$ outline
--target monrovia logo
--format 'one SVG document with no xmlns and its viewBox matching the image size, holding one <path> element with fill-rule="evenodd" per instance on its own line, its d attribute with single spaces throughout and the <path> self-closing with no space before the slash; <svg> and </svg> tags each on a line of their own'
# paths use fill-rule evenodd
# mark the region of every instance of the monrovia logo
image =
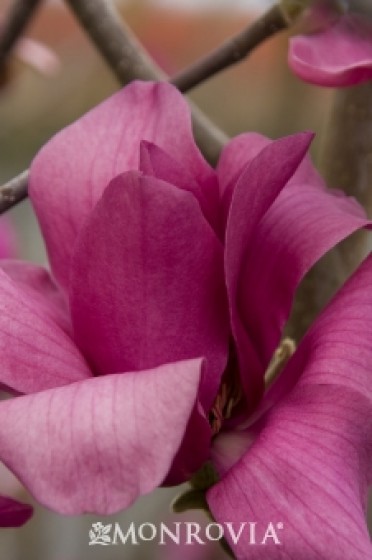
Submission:
<svg viewBox="0 0 372 560">
<path fill-rule="evenodd" d="M 196 543 L 201 544 L 226 538 L 236 545 L 242 539 L 250 545 L 264 546 L 270 544 L 281 545 L 280 532 L 285 526 L 282 522 L 270 522 L 265 526 L 261 526 L 256 522 L 246 522 L 236 523 L 232 522 L 216 523 L 210 523 L 205 526 L 195 522 L 175 522 L 169 525 L 162 523 L 158 525 L 146 522 L 137 526 L 133 521 L 124 531 L 118 523 L 104 525 L 100 522 L 95 522 L 89 532 L 89 545 L 138 545 L 142 542 L 155 541 L 160 545 L 165 545 L 171 541 L 177 544 L 191 545 Z"/>
</svg>

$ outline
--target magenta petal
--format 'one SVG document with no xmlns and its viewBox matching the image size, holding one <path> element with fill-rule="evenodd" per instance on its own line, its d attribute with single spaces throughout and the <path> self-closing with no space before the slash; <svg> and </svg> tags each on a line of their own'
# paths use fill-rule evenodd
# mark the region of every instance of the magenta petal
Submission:
<svg viewBox="0 0 372 560">
<path fill-rule="evenodd" d="M 355 14 L 342 16 L 335 23 L 324 30 L 313 34 L 294 37 L 290 40 L 289 57 L 289 65 L 298 76 L 304 80 L 318 85 L 334 87 L 347 86 L 370 80 L 372 76 L 372 20 L 365 19 Z"/>
<path fill-rule="evenodd" d="M 245 386 L 247 399 L 251 402 L 255 401 L 261 394 L 263 387 L 263 371 L 256 352 L 241 321 L 238 308 L 239 304 L 238 300 L 239 290 L 242 283 L 242 272 L 246 256 L 250 249 L 256 228 L 280 192 L 292 176 L 304 157 L 312 137 L 308 132 L 281 139 L 271 143 L 256 156 L 241 175 L 234 190 L 228 218 L 226 231 L 225 270 L 233 333 L 237 346 L 240 369 Z M 252 298 L 257 297 L 252 293 Z"/>
<path fill-rule="evenodd" d="M 372 484 L 372 291 L 372 256 L 370 256 L 347 283 L 316 322 L 303 341 L 277 383 L 275 399 L 277 403 L 256 427 L 261 429 L 253 444 L 219 484 L 210 491 L 208 499 L 213 513 L 219 521 L 228 520 L 252 519 L 265 526 L 269 521 L 283 522 L 282 547 L 265 548 L 265 560 L 282 559 L 282 555 L 301 560 L 316 558 L 358 560 L 371 558 L 372 549 L 365 518 L 368 484 Z M 243 540 L 235 550 L 238 558 L 262 559 L 262 550 L 245 547 Z"/>
<path fill-rule="evenodd" d="M 216 170 L 218 175 L 221 195 L 224 196 L 226 189 L 231 188 L 236 182 L 238 178 L 244 169 L 262 150 L 272 142 L 272 140 L 258 133 L 243 133 L 233 138 L 224 146 L 219 159 Z"/>
<path fill-rule="evenodd" d="M 0 527 L 5 528 L 19 527 L 25 524 L 31 517 L 33 513 L 33 509 L 30 505 L 22 503 L 10 498 L 4 496 L 0 496 Z"/>
<path fill-rule="evenodd" d="M 67 301 L 62 292 L 57 286 L 45 268 L 26 261 L 13 260 L 4 259 L 0 264 L 0 269 L 4 271 L 10 278 L 35 300 L 37 300 L 39 304 L 48 315 L 64 330 L 71 335 L 72 328 Z"/>
<path fill-rule="evenodd" d="M 200 153 L 193 139 L 189 106 L 180 93 L 171 85 L 164 83 L 154 83 L 134 82 L 102 103 L 73 124 L 59 133 L 43 147 L 32 163 L 30 179 L 30 196 L 36 211 L 45 238 L 53 272 L 59 282 L 67 289 L 69 280 L 70 260 L 76 238 L 84 221 L 93 208 L 108 184 L 114 177 L 125 171 L 138 168 L 140 141 L 145 140 L 154 142 L 187 168 L 193 169 L 193 173 L 201 180 L 208 180 L 213 172 Z"/>
<path fill-rule="evenodd" d="M 61 513 L 76 514 L 87 512 L 110 514 L 129 506 L 136 498 L 151 491 L 162 483 L 180 446 L 198 394 L 202 364 L 201 359 L 160 366 L 152 370 L 98 377 L 36 394 L 18 397 L 0 404 L 0 458 L 20 479 L 39 502 Z"/>
<path fill-rule="evenodd" d="M 197 402 L 190 417 L 182 444 L 173 461 L 172 466 L 164 482 L 165 485 L 174 486 L 189 480 L 203 465 L 209 458 L 212 433 L 208 420 L 199 402 Z"/>
<path fill-rule="evenodd" d="M 266 147 L 274 141 L 262 135 L 255 133 L 243 133 L 230 140 L 223 149 L 217 167 L 217 172 L 218 176 L 222 208 L 222 216 L 225 223 L 227 217 L 234 189 L 240 176 L 244 170 L 257 155 Z M 289 184 L 294 183 L 298 184 L 305 183 L 317 184 L 321 187 L 324 186 L 324 181 L 314 167 L 309 156 L 306 155 L 289 181 Z"/>
<path fill-rule="evenodd" d="M 219 226 L 219 198 L 217 178 L 215 175 L 211 174 L 207 181 L 199 181 L 192 168 L 188 168 L 173 158 L 156 145 L 149 142 L 142 142 L 140 156 L 140 170 L 146 175 L 154 177 L 165 181 L 193 194 L 198 201 L 205 217 L 216 231 Z"/>
<path fill-rule="evenodd" d="M 191 194 L 159 180 L 128 172 L 111 183 L 81 233 L 73 260 L 71 280 L 71 311 L 77 341 L 97 372 L 108 373 L 146 369 L 165 363 L 202 356 L 206 356 L 206 373 L 202 388 L 202 405 L 208 408 L 212 404 L 226 362 L 229 326 L 224 282 L 222 246 L 202 214 L 198 203 Z"/>
<path fill-rule="evenodd" d="M 317 186 L 293 185 L 285 188 L 280 194 L 255 231 L 250 252 L 246 256 L 241 272 L 238 299 L 241 319 L 262 364 L 266 368 L 279 342 L 292 305 L 293 298 L 299 282 L 316 261 L 340 241 L 352 233 L 368 224 L 363 210 L 354 199 L 345 196 L 337 191 L 319 189 Z"/>
<path fill-rule="evenodd" d="M 90 376 L 90 372 L 83 358 L 73 342 L 61 325 L 60 315 L 56 321 L 57 311 L 54 301 L 42 296 L 41 292 L 34 288 L 44 282 L 47 295 L 53 291 L 52 283 L 41 268 L 26 264 L 22 272 L 23 263 L 9 263 L 4 262 L 4 270 L 8 269 L 12 275 L 11 277 L 0 268 L 0 353 L 1 357 L 0 380 L 1 384 L 17 392 L 25 393 L 38 391 L 70 383 Z M 31 279 L 28 285 L 26 279 Z"/>
<path fill-rule="evenodd" d="M 371 404 L 361 395 L 329 384 L 296 389 L 287 400 L 266 418 L 265 425 L 255 442 L 242 458 L 215 487 L 209 491 L 208 500 L 213 515 L 219 522 L 228 521 L 238 525 L 247 520 L 257 522 L 257 541 L 260 542 L 269 523 L 273 522 L 282 546 L 275 545 L 270 538 L 264 546 L 250 546 L 246 534 L 235 547 L 229 539 L 238 560 L 279 560 L 286 558 L 301 560 L 318 559 L 337 560 L 370 560 L 372 553 L 372 548 L 366 523 L 367 474 L 371 472 L 372 411 Z M 284 529 L 276 529 L 281 523 Z"/>
</svg>

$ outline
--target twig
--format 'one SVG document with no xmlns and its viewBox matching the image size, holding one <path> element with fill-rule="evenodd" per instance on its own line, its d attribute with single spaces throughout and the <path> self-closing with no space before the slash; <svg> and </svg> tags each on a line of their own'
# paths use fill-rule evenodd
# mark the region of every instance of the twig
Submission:
<svg viewBox="0 0 372 560">
<path fill-rule="evenodd" d="M 287 27 L 287 23 L 282 10 L 279 5 L 275 5 L 260 18 L 251 25 L 238 34 L 227 41 L 208 55 L 174 77 L 169 81 L 174 85 L 182 92 L 188 91 L 197 85 L 226 68 L 242 60 L 250 54 L 254 48 L 268 38 Z"/>
<path fill-rule="evenodd" d="M 120 82 L 124 85 L 134 79 L 153 80 L 159 80 L 166 79 L 166 76 L 147 53 L 129 28 L 120 17 L 112 2 L 101 0 L 90 1 L 84 0 L 65 0 L 101 54 Z"/>
<path fill-rule="evenodd" d="M 12 50 L 31 18 L 41 2 L 41 0 L 15 0 L 9 9 L 9 13 L 5 15 L 4 22 L 1 26 L 0 37 L 0 67 L 2 67 L 7 57 Z"/>
<path fill-rule="evenodd" d="M 20 202 L 27 197 L 27 188 L 29 175 L 29 171 L 27 170 L 22 173 L 0 187 L 0 214 L 11 208 L 13 206 Z"/>
</svg>

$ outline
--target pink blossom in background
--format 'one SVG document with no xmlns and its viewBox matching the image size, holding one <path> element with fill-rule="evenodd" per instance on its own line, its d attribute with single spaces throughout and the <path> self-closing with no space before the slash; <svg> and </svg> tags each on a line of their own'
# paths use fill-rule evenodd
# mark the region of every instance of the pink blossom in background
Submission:
<svg viewBox="0 0 372 560">
<path fill-rule="evenodd" d="M 54 51 L 43 44 L 30 38 L 24 37 L 25 38 L 20 38 L 15 46 L 13 53 L 14 58 L 27 65 L 44 75 L 51 76 L 56 74 L 60 67 L 60 62 L 58 57 L 54 52 Z M 4 80 L 6 84 L 8 78 L 7 73 L 5 73 Z M 2 22 L 2 18 L 0 18 L 0 29 Z"/>
<path fill-rule="evenodd" d="M 15 50 L 15 56 L 24 63 L 28 65 L 43 74 L 52 76 L 56 74 L 60 67 L 60 62 L 58 56 L 50 49 L 44 45 L 34 40 L 33 40 L 26 37 L 19 40 Z"/>
<path fill-rule="evenodd" d="M 315 24 L 315 29 L 307 34 L 296 36 L 290 40 L 289 57 L 289 64 L 295 74 L 305 81 L 322 86 L 335 87 L 349 86 L 372 79 L 372 17 L 351 12 L 340 15 L 332 12 L 332 10 L 315 6 L 306 17 L 311 24 Z"/>
<path fill-rule="evenodd" d="M 8 497 L 0 496 L 0 527 L 6 528 L 17 527 L 21 526 L 29 520 L 32 515 L 33 511 L 32 507 L 30 505 L 24 504 Z"/>
<path fill-rule="evenodd" d="M 299 352 L 271 390 L 265 392 L 265 372 L 282 336 L 297 285 L 315 261 L 346 236 L 369 224 L 357 202 L 325 187 L 306 155 L 312 134 L 304 133 L 273 141 L 255 133 L 237 136 L 224 148 L 215 171 L 205 162 L 193 140 L 189 108 L 181 95 L 169 84 L 133 82 L 53 138 L 38 154 L 31 167 L 30 194 L 47 246 L 53 276 L 40 267 L 17 261 L 2 262 L 0 273 L 0 348 L 2 356 L 1 383 L 20 396 L 0 403 L 0 457 L 42 504 L 63 513 L 114 513 L 159 485 L 186 481 L 211 455 L 216 460 L 224 478 L 208 495 L 213 514 L 221 521 L 233 514 L 244 521 L 251 515 L 247 495 L 251 488 L 258 489 L 253 498 L 258 522 L 268 515 L 285 515 L 291 504 L 287 478 L 289 472 L 297 493 L 306 497 L 287 532 L 286 554 L 297 559 L 299 542 L 305 553 L 324 551 L 324 542 L 333 544 L 322 516 L 317 526 L 312 516 L 312 498 L 319 500 L 310 483 L 309 468 L 318 469 L 320 447 L 314 447 L 314 431 L 325 440 L 321 450 L 327 490 L 341 489 L 339 495 L 330 494 L 332 523 L 341 525 L 336 535 L 341 544 L 352 530 L 364 554 L 366 544 L 362 513 L 371 455 L 368 422 L 362 430 L 359 413 L 367 417 L 369 402 L 364 361 L 372 345 L 359 313 L 367 320 L 369 309 L 357 279 L 369 277 L 369 260 L 346 291 L 354 306 L 335 307 L 334 321 L 356 323 L 349 338 L 340 333 L 341 345 L 336 358 L 324 326 L 325 365 L 330 377 L 308 390 L 308 366 L 318 368 L 322 347 L 318 340 Z M 300 410 L 314 402 L 311 419 L 303 424 L 303 438 L 291 439 L 292 450 L 285 448 L 285 459 L 292 460 L 299 471 L 291 471 L 280 455 L 276 464 L 275 504 L 268 494 L 266 477 L 261 485 L 246 480 L 257 461 L 251 451 L 260 446 L 269 454 L 293 436 L 280 415 L 298 394 Z M 245 430 L 234 452 L 239 463 L 223 462 L 217 448 L 221 438 L 228 438 L 228 448 L 241 426 Z M 344 407 L 344 422 L 338 418 L 331 435 L 324 433 L 324 415 L 333 418 L 335 406 Z M 344 525 L 342 495 L 353 510 L 353 524 Z M 264 434 L 261 415 L 274 405 L 268 417 L 274 431 Z M 298 519 L 311 519 L 316 530 L 306 537 Z M 255 557 L 275 559 L 282 551 L 259 549 Z M 360 462 L 347 456 L 345 440 L 364 457 Z M 351 366 L 347 360 L 355 360 L 355 379 L 350 380 L 344 368 Z M 356 333 L 358 324 L 367 339 L 359 346 Z M 330 399 L 326 388 L 334 383 L 337 399 Z M 238 549 L 239 558 L 249 558 L 252 550 Z M 357 407 L 349 403 L 349 396 L 355 393 Z M 305 453 L 304 442 L 308 440 L 311 457 Z"/>
</svg>

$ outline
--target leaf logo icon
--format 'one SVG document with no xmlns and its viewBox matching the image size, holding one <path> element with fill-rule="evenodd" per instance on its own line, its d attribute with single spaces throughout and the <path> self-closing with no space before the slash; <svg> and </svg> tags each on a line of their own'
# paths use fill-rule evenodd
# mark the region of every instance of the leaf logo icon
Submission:
<svg viewBox="0 0 372 560">
<path fill-rule="evenodd" d="M 100 522 L 92 524 L 92 528 L 89 531 L 89 539 L 90 537 L 89 545 L 103 545 L 103 546 L 111 544 L 111 538 L 109 534 L 112 528 L 112 524 L 104 525 Z"/>
</svg>

